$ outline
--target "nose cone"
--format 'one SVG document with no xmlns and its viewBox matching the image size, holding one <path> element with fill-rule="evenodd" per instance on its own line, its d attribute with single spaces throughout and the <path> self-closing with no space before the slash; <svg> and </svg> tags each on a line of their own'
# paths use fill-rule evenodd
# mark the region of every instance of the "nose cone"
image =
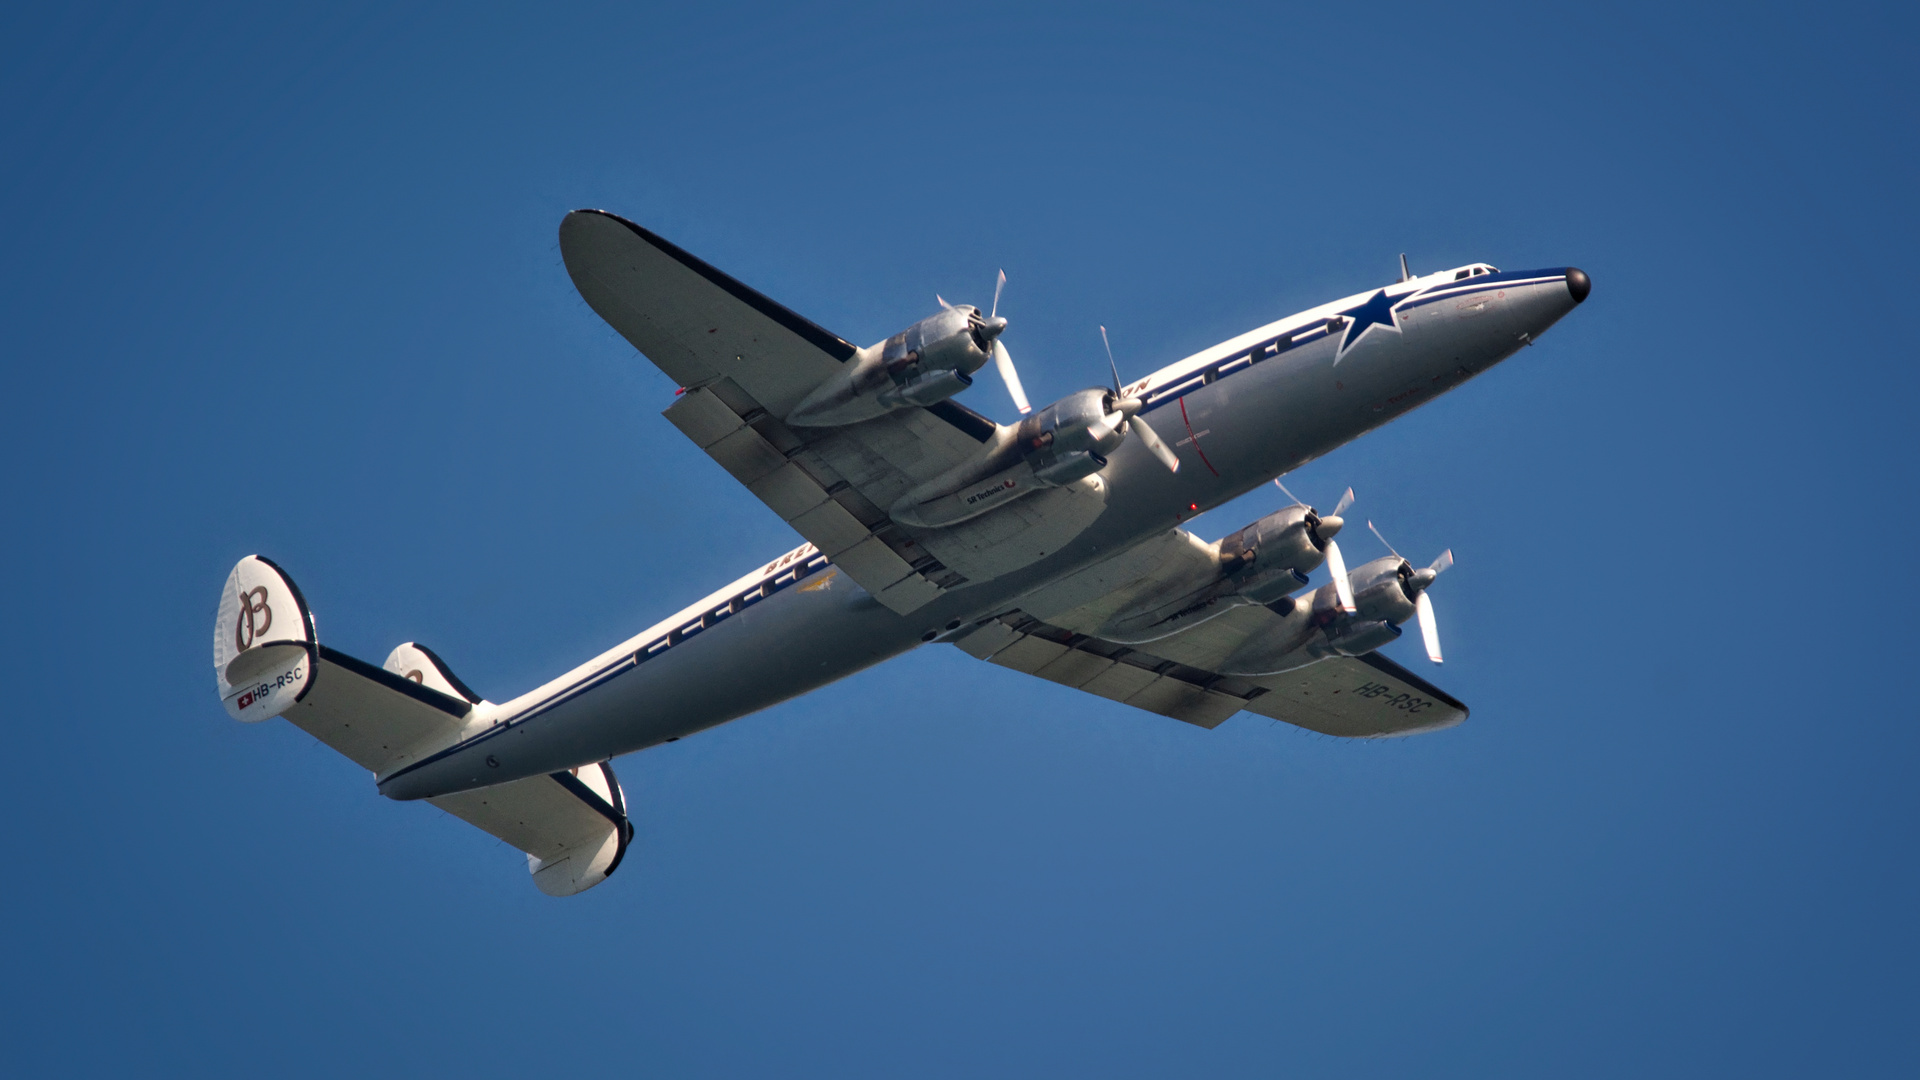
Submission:
<svg viewBox="0 0 1920 1080">
<path fill-rule="evenodd" d="M 982 333 L 989 341 L 996 338 L 1006 329 L 1008 322 L 1004 317 L 994 317 L 984 321 L 982 328 Z"/>
<path fill-rule="evenodd" d="M 1591 280 L 1586 273 L 1577 268 L 1567 268 L 1566 273 L 1566 282 L 1569 293 L 1576 304 L 1583 302 L 1591 292 Z"/>
</svg>

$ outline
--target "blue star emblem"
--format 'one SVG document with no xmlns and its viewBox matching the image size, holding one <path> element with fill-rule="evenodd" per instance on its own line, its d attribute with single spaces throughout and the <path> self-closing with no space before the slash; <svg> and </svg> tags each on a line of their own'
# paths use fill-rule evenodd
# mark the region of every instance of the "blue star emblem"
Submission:
<svg viewBox="0 0 1920 1080">
<path fill-rule="evenodd" d="M 1397 333 L 1402 332 L 1394 313 L 1394 306 L 1406 297 L 1390 298 L 1383 288 L 1360 305 L 1344 310 L 1340 314 L 1349 318 L 1349 323 L 1339 347 L 1336 362 L 1363 337 L 1366 332 L 1377 325 Z"/>
</svg>

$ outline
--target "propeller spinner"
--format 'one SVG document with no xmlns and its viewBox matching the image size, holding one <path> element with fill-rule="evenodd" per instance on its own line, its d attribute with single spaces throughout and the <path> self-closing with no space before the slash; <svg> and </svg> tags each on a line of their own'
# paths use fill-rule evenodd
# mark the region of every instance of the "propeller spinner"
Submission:
<svg viewBox="0 0 1920 1080">
<path fill-rule="evenodd" d="M 1276 477 L 1272 483 L 1296 503 L 1308 510 L 1309 536 L 1324 552 L 1329 573 L 1335 586 L 1337 600 L 1342 611 L 1351 614 L 1357 610 L 1350 579 L 1343 556 L 1337 543 L 1333 538 L 1343 527 L 1344 521 L 1340 515 L 1356 501 L 1353 489 L 1348 486 L 1331 514 L 1323 516 L 1295 495 Z"/>
<path fill-rule="evenodd" d="M 1178 473 L 1180 466 L 1179 458 L 1139 414 L 1145 403 L 1142 398 L 1125 396 L 1112 353 L 1106 329 L 1102 324 L 1100 331 L 1110 363 L 1114 381 L 1114 392 L 1111 407 L 1113 411 L 1103 420 L 1105 424 L 1123 434 L 1133 434 L 1171 472 Z"/>
<path fill-rule="evenodd" d="M 1417 620 L 1428 657 L 1436 665 L 1444 662 L 1438 634 L 1435 610 L 1427 591 L 1439 575 L 1455 564 L 1451 549 L 1446 549 L 1427 568 L 1402 572 L 1405 578 L 1403 588 L 1413 595 Z M 1407 562 L 1370 520 L 1367 526 L 1393 555 Z"/>
<path fill-rule="evenodd" d="M 1030 413 L 1032 408 L 1007 349 L 1000 338 L 1007 322 L 997 316 L 998 301 L 1006 283 L 1006 276 L 1003 269 L 998 272 L 993 299 L 988 316 L 980 322 L 991 338 L 990 352 L 997 370 L 1021 415 Z M 937 293 L 935 298 L 944 309 L 951 310 L 954 306 Z M 976 308 L 974 318 L 978 319 Z"/>
</svg>

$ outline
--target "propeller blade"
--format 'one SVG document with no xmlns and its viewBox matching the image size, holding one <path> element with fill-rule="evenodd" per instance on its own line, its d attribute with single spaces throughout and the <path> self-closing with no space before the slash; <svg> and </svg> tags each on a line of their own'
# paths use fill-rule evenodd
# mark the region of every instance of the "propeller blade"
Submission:
<svg viewBox="0 0 1920 1080">
<path fill-rule="evenodd" d="M 1416 614 L 1428 658 L 1437 665 L 1443 662 L 1437 629 L 1437 623 L 1433 606 L 1428 594 L 1423 590 L 1418 595 L 1416 601 Z"/>
<path fill-rule="evenodd" d="M 1454 559 L 1452 551 L 1448 549 L 1433 561 L 1429 568 L 1438 576 L 1454 564 Z"/>
<path fill-rule="evenodd" d="M 1173 473 L 1178 473 L 1180 466 L 1180 461 L 1175 453 L 1146 422 L 1143 417 L 1135 416 L 1128 421 L 1130 429 L 1153 455 Z"/>
<path fill-rule="evenodd" d="M 1327 565 L 1334 584 L 1341 609 L 1347 613 L 1355 613 L 1356 607 L 1345 563 L 1336 541 L 1328 539 L 1325 550 Z"/>
<path fill-rule="evenodd" d="M 1271 482 L 1292 500 L 1293 505 L 1307 506 L 1300 500 L 1277 478 Z"/>
<path fill-rule="evenodd" d="M 999 271 L 990 314 L 990 318 L 997 316 L 997 304 L 1006 281 L 1006 276 L 1003 269 Z"/>
<path fill-rule="evenodd" d="M 1102 324 L 1099 328 L 1110 364 L 1113 376 L 1116 398 L 1122 397 L 1121 382 L 1117 370 L 1117 365 L 1114 361 L 1106 328 Z"/>
<path fill-rule="evenodd" d="M 992 348 L 994 360 L 998 371 L 1020 413 L 1024 415 L 1032 410 L 1007 349 L 997 337 L 993 342 Z"/>
<path fill-rule="evenodd" d="M 1352 505 L 1355 500 L 1353 489 L 1349 486 L 1329 516 L 1340 517 L 1346 509 Z"/>
<path fill-rule="evenodd" d="M 1396 558 L 1404 559 L 1377 528 L 1370 519 L 1367 523 L 1369 528 L 1374 534 L 1389 550 Z"/>
<path fill-rule="evenodd" d="M 943 298 L 940 294 L 936 293 L 936 300 L 944 310 L 952 310 L 953 306 Z"/>
</svg>

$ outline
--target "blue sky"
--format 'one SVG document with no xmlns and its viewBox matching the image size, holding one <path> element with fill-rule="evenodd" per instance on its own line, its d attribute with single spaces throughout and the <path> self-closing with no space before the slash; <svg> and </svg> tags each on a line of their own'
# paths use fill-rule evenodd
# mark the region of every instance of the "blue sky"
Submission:
<svg viewBox="0 0 1920 1080">
<path fill-rule="evenodd" d="M 1914 533 L 1915 17 L 1898 5 L 847 6 L 843 7 L 8 7 L 0 21 L 0 358 L 5 507 L 6 923 L 2 1061 L 22 1074 L 520 1075 L 533 1068 L 673 1076 L 1911 1075 L 1916 1067 L 1916 721 L 1907 602 Z M 1505 367 L 1288 478 L 1322 506 L 1348 484 L 1403 551 L 1459 555 L 1436 594 L 1449 647 L 1442 683 L 1475 707 L 1464 728 L 1391 744 L 1342 743 L 1245 715 L 1209 733 L 930 648 L 785 706 L 616 763 L 637 816 L 637 845 L 614 880 L 570 902 L 538 895 L 516 853 L 430 808 L 378 799 L 366 775 L 287 725 L 237 726 L 213 696 L 207 628 L 227 568 L 257 550 L 290 569 L 331 645 L 370 659 L 417 638 L 496 701 L 552 676 L 797 542 L 786 527 L 659 418 L 674 389 L 578 300 L 555 247 L 560 216 L 585 205 L 631 216 L 851 340 L 874 341 L 929 313 L 934 293 L 978 302 L 1005 266 L 1008 339 L 1036 401 L 1103 381 L 1102 322 L 1129 378 L 1281 315 L 1415 271 L 1468 262 L 1586 268 L 1593 299 Z M 1283 501 L 1268 489 L 1198 520 L 1213 539 Z M 1004 420 L 1012 411 L 990 377 L 965 400 Z"/>
</svg>

